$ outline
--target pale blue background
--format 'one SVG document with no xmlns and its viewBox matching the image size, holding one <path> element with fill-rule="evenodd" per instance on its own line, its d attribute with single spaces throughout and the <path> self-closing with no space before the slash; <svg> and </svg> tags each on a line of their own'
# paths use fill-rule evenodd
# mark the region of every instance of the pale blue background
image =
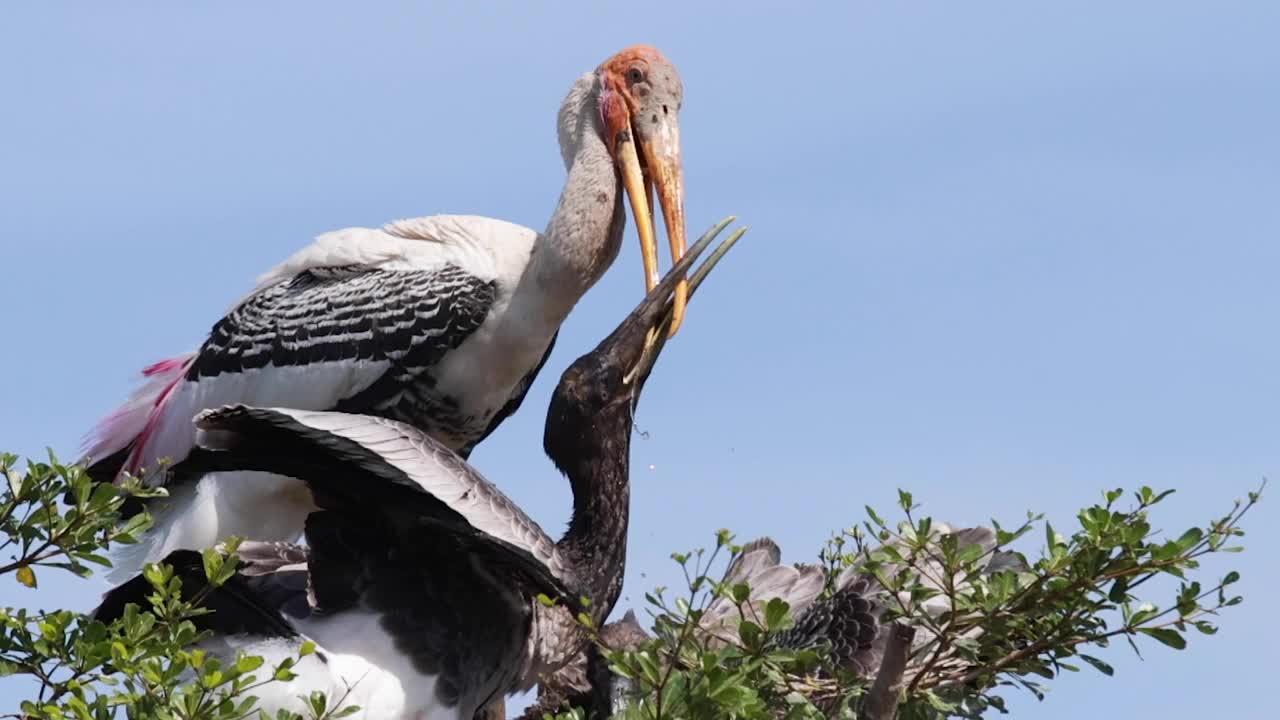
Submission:
<svg viewBox="0 0 1280 720">
<path fill-rule="evenodd" d="M 256 276 L 324 230 L 437 212 L 483 213 L 542 228 L 562 183 L 553 114 L 572 81 L 616 50 L 640 40 L 660 46 L 681 69 L 688 93 L 682 118 L 691 232 L 734 212 L 753 229 L 699 298 L 645 393 L 634 451 L 634 523 L 625 604 L 639 603 L 641 590 L 677 580 L 667 553 L 708 543 L 717 527 L 777 537 L 792 560 L 811 558 L 830 531 L 859 519 L 863 503 L 889 508 L 897 487 L 911 488 L 933 513 L 969 524 L 1044 509 L 1063 527 L 1106 486 L 1178 487 L 1160 523 L 1175 532 L 1212 516 L 1280 466 L 1280 288 L 1280 3 L 1164 1 L 1115 3 L 474 3 L 466 5 L 319 3 L 6 3 L 0 10 L 0 313 L 0 447 L 36 455 L 49 443 L 71 458 L 80 435 L 124 397 L 144 364 L 196 346 L 210 325 Z M 1265 700 L 1280 658 L 1273 604 L 1280 536 L 1271 502 L 1250 519 L 1249 551 L 1209 569 L 1241 568 L 1248 601 L 1185 654 L 1152 645 L 1143 664 L 1119 647 L 1106 654 L 1121 676 L 1111 681 L 1091 672 L 1061 680 L 1046 703 L 1013 694 L 1016 717 L 1269 717 Z M 640 296 L 640 263 L 631 229 L 622 258 L 565 325 L 558 349 L 522 410 L 473 459 L 555 534 L 568 516 L 568 488 L 541 455 L 544 404 L 560 370 L 613 326 Z M 39 594 L 0 584 L 0 604 L 91 605 L 98 590 L 45 573 Z M 9 683 L 0 712 L 17 703 Z"/>
</svg>

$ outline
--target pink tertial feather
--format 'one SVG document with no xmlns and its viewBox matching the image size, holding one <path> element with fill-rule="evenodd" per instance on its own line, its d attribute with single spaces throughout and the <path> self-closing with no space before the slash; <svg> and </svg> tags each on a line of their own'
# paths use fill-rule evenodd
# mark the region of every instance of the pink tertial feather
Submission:
<svg viewBox="0 0 1280 720">
<path fill-rule="evenodd" d="M 133 392 L 125 404 L 110 414 L 89 433 L 85 440 L 85 464 L 91 464 L 109 456 L 132 444 L 134 445 L 123 468 L 127 472 L 136 473 L 143 458 L 142 452 L 149 437 L 155 429 L 163 414 L 164 404 L 173 395 L 173 390 L 183 379 L 197 354 L 193 352 L 158 362 L 145 368 L 142 373 L 146 381 Z"/>
</svg>

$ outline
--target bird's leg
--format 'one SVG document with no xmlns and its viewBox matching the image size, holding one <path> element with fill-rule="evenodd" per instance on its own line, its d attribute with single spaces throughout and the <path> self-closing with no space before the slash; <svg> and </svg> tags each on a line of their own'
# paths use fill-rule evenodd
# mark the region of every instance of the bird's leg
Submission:
<svg viewBox="0 0 1280 720">
<path fill-rule="evenodd" d="M 647 377 L 669 337 L 668 329 L 672 323 L 674 310 L 673 303 L 669 302 L 659 322 L 648 332 L 643 350 L 637 362 L 625 376 L 624 381 L 629 384 Z M 688 296 L 690 300 L 701 283 L 722 258 L 746 232 L 748 228 L 744 227 L 738 229 L 716 247 L 708 258 L 694 271 L 689 280 Z M 716 235 L 736 218 L 730 217 L 713 226 L 703 237 Z"/>
</svg>

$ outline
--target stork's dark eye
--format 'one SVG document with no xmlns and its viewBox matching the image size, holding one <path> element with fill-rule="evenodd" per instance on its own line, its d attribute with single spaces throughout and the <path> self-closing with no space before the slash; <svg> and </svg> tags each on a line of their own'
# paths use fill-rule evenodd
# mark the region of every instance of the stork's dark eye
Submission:
<svg viewBox="0 0 1280 720">
<path fill-rule="evenodd" d="M 632 84 L 637 84 L 644 81 L 645 77 L 644 71 L 637 67 L 632 67 L 627 72 L 627 79 Z"/>
</svg>

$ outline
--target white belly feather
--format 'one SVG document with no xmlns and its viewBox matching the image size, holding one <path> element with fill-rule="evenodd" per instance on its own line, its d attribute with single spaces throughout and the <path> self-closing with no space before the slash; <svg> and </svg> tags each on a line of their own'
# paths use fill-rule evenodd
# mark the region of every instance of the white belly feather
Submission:
<svg viewBox="0 0 1280 720">
<path fill-rule="evenodd" d="M 316 643 L 317 651 L 294 666 L 295 679 L 273 682 L 253 692 L 259 698 L 258 707 L 274 717 L 280 708 L 308 715 L 303 699 L 315 692 L 325 693 L 329 708 L 359 706 L 359 712 L 348 717 L 358 720 L 470 720 L 474 709 L 445 706 L 436 695 L 436 677 L 422 674 L 414 668 L 408 658 L 394 650 L 394 641 L 382 629 L 375 614 L 353 610 L 335 617 L 301 620 L 296 624 L 302 635 Z M 266 640 L 244 636 L 234 636 L 209 641 L 204 645 L 211 652 L 233 659 L 236 650 L 265 658 L 264 667 L 256 673 L 260 678 L 269 675 L 270 669 L 286 658 L 296 657 L 300 642 L 277 638 Z"/>
</svg>

